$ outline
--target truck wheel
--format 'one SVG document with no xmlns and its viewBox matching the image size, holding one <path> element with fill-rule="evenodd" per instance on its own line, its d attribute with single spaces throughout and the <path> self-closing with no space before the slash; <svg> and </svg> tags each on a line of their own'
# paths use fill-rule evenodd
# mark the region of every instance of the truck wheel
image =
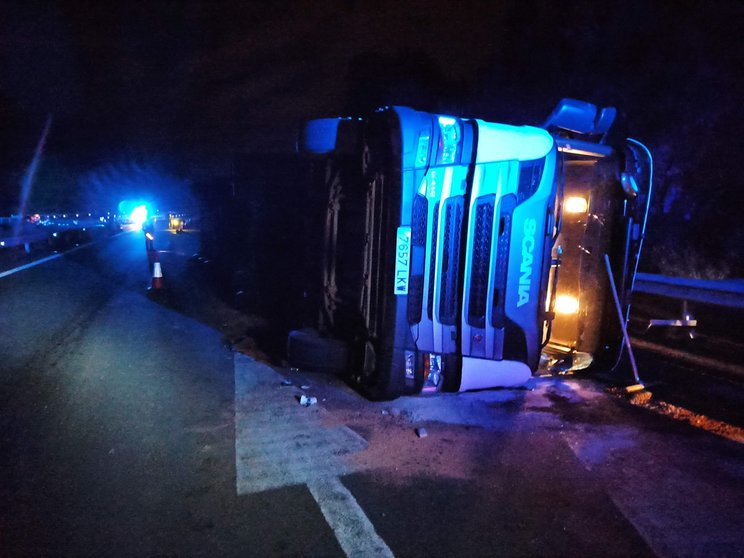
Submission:
<svg viewBox="0 0 744 558">
<path fill-rule="evenodd" d="M 340 375 L 346 372 L 348 361 L 348 348 L 344 342 L 337 339 L 322 337 L 315 330 L 293 330 L 288 334 L 287 359 L 290 366 L 296 368 L 316 372 L 320 372 Z"/>
</svg>

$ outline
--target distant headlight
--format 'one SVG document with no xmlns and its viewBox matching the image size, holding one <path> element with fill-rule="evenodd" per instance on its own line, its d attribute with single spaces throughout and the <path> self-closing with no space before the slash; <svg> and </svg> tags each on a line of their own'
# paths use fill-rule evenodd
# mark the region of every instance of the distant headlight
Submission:
<svg viewBox="0 0 744 558">
<path fill-rule="evenodd" d="M 578 299 L 572 296 L 568 295 L 558 295 L 555 300 L 555 304 L 554 308 L 556 313 L 563 314 L 574 314 L 578 313 L 579 305 Z"/>
</svg>

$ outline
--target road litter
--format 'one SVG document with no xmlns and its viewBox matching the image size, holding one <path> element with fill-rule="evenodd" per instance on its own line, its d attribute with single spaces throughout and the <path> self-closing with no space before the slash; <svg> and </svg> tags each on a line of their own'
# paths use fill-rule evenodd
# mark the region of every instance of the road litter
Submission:
<svg viewBox="0 0 744 558">
<path fill-rule="evenodd" d="M 281 385 L 284 386 L 292 386 L 293 384 L 294 383 L 290 380 L 288 379 L 284 379 L 281 381 Z"/>
<path fill-rule="evenodd" d="M 307 407 L 312 406 L 317 404 L 317 398 L 315 397 L 309 397 L 303 394 L 304 395 L 301 395 L 299 399 L 299 403 L 303 406 Z"/>
<path fill-rule="evenodd" d="M 426 429 L 422 427 L 423 428 L 417 428 L 415 431 L 418 437 L 420 438 L 424 438 L 428 436 L 428 433 Z"/>
<path fill-rule="evenodd" d="M 305 390 L 310 389 L 311 386 L 307 384 L 304 384 L 300 386 L 300 389 Z"/>
</svg>

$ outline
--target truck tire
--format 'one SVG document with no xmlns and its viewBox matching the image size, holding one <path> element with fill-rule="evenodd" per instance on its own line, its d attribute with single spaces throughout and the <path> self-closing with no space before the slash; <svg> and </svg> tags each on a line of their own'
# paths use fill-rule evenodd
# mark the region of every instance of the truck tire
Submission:
<svg viewBox="0 0 744 558">
<path fill-rule="evenodd" d="M 293 330 L 288 334 L 287 353 L 287 360 L 291 367 L 309 371 L 341 375 L 346 372 L 348 363 L 348 348 L 344 342 L 337 339 L 322 337 L 314 330 Z"/>
</svg>

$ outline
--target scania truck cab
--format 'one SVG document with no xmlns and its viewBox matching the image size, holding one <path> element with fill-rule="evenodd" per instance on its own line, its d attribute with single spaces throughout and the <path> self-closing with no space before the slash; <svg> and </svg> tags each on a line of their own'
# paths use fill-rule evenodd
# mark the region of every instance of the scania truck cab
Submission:
<svg viewBox="0 0 744 558">
<path fill-rule="evenodd" d="M 424 391 L 460 391 L 524 384 L 539 368 L 576 369 L 595 364 L 595 356 L 616 343 L 617 332 L 607 325 L 609 283 L 602 257 L 606 252 L 617 269 L 616 278 L 627 302 L 642 237 L 637 223 L 642 166 L 629 148 L 621 153 L 604 142 L 615 111 L 565 99 L 542 127 L 509 125 L 416 111 L 405 107 L 385 107 L 364 118 L 309 120 L 298 141 L 301 152 L 317 158 L 323 178 L 317 186 L 324 203 L 321 279 L 316 284 L 320 333 L 344 341 L 349 348 L 347 366 L 350 379 L 372 398 L 386 398 Z"/>
</svg>

